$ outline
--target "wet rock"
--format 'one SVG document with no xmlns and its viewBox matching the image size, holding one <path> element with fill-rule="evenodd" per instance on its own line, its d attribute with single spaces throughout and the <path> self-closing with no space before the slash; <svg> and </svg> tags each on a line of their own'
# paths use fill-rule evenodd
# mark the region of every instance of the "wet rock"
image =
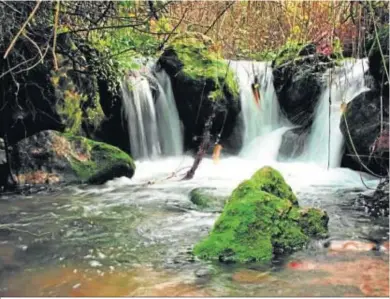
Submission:
<svg viewBox="0 0 390 299">
<path fill-rule="evenodd" d="M 195 275 L 199 278 L 211 277 L 209 276 L 211 276 L 213 272 L 211 268 L 200 268 L 195 271 Z"/>
<path fill-rule="evenodd" d="M 360 194 L 357 200 L 357 204 L 365 209 L 370 215 L 375 216 L 383 216 L 387 217 L 389 214 L 389 177 L 385 177 L 374 192 L 369 194 Z"/>
<path fill-rule="evenodd" d="M 375 80 L 376 89 L 384 96 L 388 98 L 389 96 L 389 83 L 387 74 L 389 73 L 389 28 L 388 24 L 377 29 L 378 34 L 379 44 L 375 33 L 367 42 L 367 47 L 369 50 L 368 56 L 369 62 L 369 71 Z"/>
<path fill-rule="evenodd" d="M 333 66 L 333 62 L 328 57 L 318 54 L 303 56 L 299 56 L 298 53 L 282 53 L 273 61 L 273 71 L 274 85 L 278 100 L 282 111 L 293 124 L 302 126 L 307 129 L 313 122 L 314 111 L 320 96 L 323 86 L 322 75 L 329 67 Z M 303 47 L 302 54 L 307 52 Z"/>
<path fill-rule="evenodd" d="M 309 133 L 309 131 L 301 127 L 289 130 L 283 134 L 282 138 L 282 142 L 279 150 L 279 154 L 278 158 L 283 159 L 281 160 L 286 160 L 300 156 L 303 152 L 306 139 Z"/>
<path fill-rule="evenodd" d="M 90 140 L 80 136 L 75 136 L 68 134 L 64 134 L 54 131 L 43 131 L 17 143 L 14 147 L 11 153 L 13 171 L 16 176 L 19 185 L 38 185 L 82 182 L 87 183 L 100 184 L 115 177 L 124 175 L 128 177 L 132 177 L 135 167 L 131 157 L 116 147 L 103 143 Z"/>
<path fill-rule="evenodd" d="M 358 170 L 375 173 L 379 175 L 384 175 L 388 173 L 389 163 L 389 99 L 383 96 L 381 104 L 381 98 L 378 92 L 374 90 L 370 90 L 361 93 L 348 103 L 346 110 L 340 121 L 340 129 L 346 142 L 346 150 L 342 162 L 342 166 Z"/>
<path fill-rule="evenodd" d="M 202 136 L 204 126 L 207 120 L 212 113 L 214 105 L 216 113 L 211 130 L 212 135 L 215 137 L 219 134 L 222 128 L 221 143 L 226 149 L 233 146 L 238 150 L 242 145 L 229 143 L 228 139 L 232 133 L 236 123 L 241 108 L 238 99 L 238 88 L 233 74 L 224 61 L 211 58 L 213 43 L 209 38 L 200 34 L 192 33 L 188 33 L 177 37 L 165 51 L 159 59 L 158 63 L 167 73 L 170 77 L 179 116 L 184 126 L 184 139 L 186 148 L 196 149 L 200 143 L 200 136 Z M 223 86 L 223 90 L 216 101 L 212 97 L 218 85 Z M 216 74 L 218 74 L 218 84 L 216 78 Z"/>
<path fill-rule="evenodd" d="M 290 253 L 305 246 L 311 238 L 323 238 L 327 236 L 328 215 L 320 210 L 311 208 L 302 209 L 298 208 L 298 202 L 289 185 L 287 185 L 280 173 L 270 167 L 264 167 L 258 171 L 248 180 L 241 183 L 233 192 L 221 215 L 217 220 L 209 236 L 194 247 L 194 254 L 203 259 L 216 260 L 227 263 L 234 262 L 270 261 L 274 255 Z"/>
<path fill-rule="evenodd" d="M 350 251 L 359 252 L 363 252 L 375 250 L 376 246 L 376 244 L 372 242 L 368 242 L 352 240 L 333 240 L 329 242 L 328 246 L 327 246 L 330 251 L 339 251 L 343 252 Z"/>
<path fill-rule="evenodd" d="M 190 201 L 200 209 L 202 210 L 213 211 L 222 211 L 223 208 L 227 200 L 227 197 L 226 197 L 215 195 L 215 190 L 217 189 L 205 188 L 194 188 L 190 193 Z"/>
<path fill-rule="evenodd" d="M 233 274 L 232 279 L 233 281 L 241 283 L 246 283 L 253 284 L 264 283 L 268 281 L 273 278 L 269 275 L 269 272 L 262 272 L 251 270 L 241 270 Z"/>
</svg>

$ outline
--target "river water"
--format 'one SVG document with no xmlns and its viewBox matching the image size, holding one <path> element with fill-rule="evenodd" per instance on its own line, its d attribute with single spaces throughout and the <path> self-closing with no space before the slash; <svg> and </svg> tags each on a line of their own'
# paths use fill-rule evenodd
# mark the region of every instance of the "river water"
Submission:
<svg viewBox="0 0 390 299">
<path fill-rule="evenodd" d="M 217 165 L 205 158 L 192 181 L 179 181 L 187 167 L 192 164 L 192 158 L 183 156 L 152 161 L 138 162 L 136 175 L 133 179 L 119 178 L 97 187 L 89 186 L 77 186 L 30 196 L 3 196 L 0 200 L 0 270 L 1 276 L 0 295 L 63 296 L 137 296 L 307 296 L 388 295 L 388 252 L 372 252 L 330 251 L 317 241 L 297 253 L 269 264 L 229 265 L 201 261 L 191 255 L 191 247 L 207 235 L 220 212 L 203 212 L 190 202 L 189 193 L 194 187 L 215 188 L 214 192 L 222 196 L 228 195 L 241 180 L 249 177 L 263 163 L 237 157 L 223 157 Z M 304 163 L 280 163 L 275 161 L 269 164 L 280 170 L 297 195 L 301 206 L 321 207 L 327 211 L 330 217 L 329 230 L 331 239 L 344 240 L 388 240 L 388 217 L 371 218 L 355 204 L 356 195 L 366 190 L 362 182 L 374 188 L 376 181 L 364 174 L 341 168 L 326 170 L 314 164 Z M 173 171 L 178 171 L 176 176 L 171 177 Z"/>
</svg>

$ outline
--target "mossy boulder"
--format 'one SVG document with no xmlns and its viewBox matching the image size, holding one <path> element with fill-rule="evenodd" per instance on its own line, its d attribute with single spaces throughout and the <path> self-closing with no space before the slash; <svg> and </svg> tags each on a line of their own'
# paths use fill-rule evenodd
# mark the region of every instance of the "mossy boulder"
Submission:
<svg viewBox="0 0 390 299">
<path fill-rule="evenodd" d="M 158 63 L 167 73 L 170 76 L 179 116 L 183 123 L 185 144 L 186 148 L 196 149 L 201 139 L 193 139 L 203 134 L 202 133 L 204 125 L 215 107 L 215 116 L 211 132 L 215 136 L 220 132 L 224 123 L 225 123 L 221 138 L 221 143 L 226 148 L 225 143 L 233 131 L 240 109 L 238 84 L 236 81 L 235 76 L 227 61 L 223 59 L 220 48 L 210 38 L 198 33 L 186 33 L 173 38 L 160 57 Z M 237 144 L 237 150 L 241 146 Z"/>
<path fill-rule="evenodd" d="M 286 183 L 280 173 L 270 167 L 264 167 L 258 171 L 248 180 L 241 183 L 234 191 L 208 237 L 196 245 L 194 249 L 194 254 L 201 258 L 211 260 L 219 260 L 223 262 L 240 262 L 269 261 L 277 254 L 285 254 L 301 248 L 306 245 L 310 238 L 321 238 L 327 236 L 327 230 L 328 218 L 326 212 L 316 209 L 300 209 L 297 200 L 290 187 Z"/>
<path fill-rule="evenodd" d="M 227 198 L 223 196 L 216 195 L 214 191 L 216 191 L 214 189 L 204 188 L 196 188 L 190 191 L 190 200 L 198 209 L 208 211 L 222 211 L 223 208 L 227 200 Z"/>
<path fill-rule="evenodd" d="M 20 141 L 14 146 L 11 153 L 13 174 L 15 175 L 17 183 L 21 185 L 61 184 L 62 183 L 83 183 L 100 184 L 115 177 L 126 176 L 131 178 L 134 174 L 135 166 L 131 157 L 120 149 L 110 145 L 101 142 L 97 142 L 83 137 L 49 130 L 50 131 L 43 131 Z"/>
</svg>

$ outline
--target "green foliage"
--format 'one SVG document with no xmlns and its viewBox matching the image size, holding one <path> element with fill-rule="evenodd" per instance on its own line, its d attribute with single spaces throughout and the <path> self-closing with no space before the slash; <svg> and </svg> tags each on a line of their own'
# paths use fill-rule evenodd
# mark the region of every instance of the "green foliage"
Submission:
<svg viewBox="0 0 390 299">
<path fill-rule="evenodd" d="M 343 46 L 339 38 L 336 37 L 333 41 L 332 52 L 332 53 L 335 57 L 336 60 L 340 60 L 344 59 L 343 52 Z"/>
<path fill-rule="evenodd" d="M 62 101 L 57 104 L 58 112 L 65 120 L 66 124 L 66 128 L 65 131 L 75 134 L 79 133 L 81 128 L 82 118 L 82 113 L 81 104 L 86 101 L 87 97 L 78 93 L 73 89 L 69 90 L 64 90 L 64 97 L 63 101 Z"/>
<path fill-rule="evenodd" d="M 222 213 L 216 222 L 209 236 L 194 247 L 194 254 L 204 259 L 237 262 L 270 261 L 275 253 L 287 253 L 302 248 L 308 241 L 310 237 L 325 237 L 327 229 L 327 214 L 317 209 L 299 210 L 296 198 L 280 173 L 270 167 L 264 167 L 255 173 L 250 179 L 243 182 L 234 190 Z"/>
<path fill-rule="evenodd" d="M 102 53 L 108 55 L 117 62 L 121 71 L 139 69 L 141 66 L 137 63 L 136 58 L 145 57 L 152 57 L 157 55 L 161 41 L 158 37 L 160 33 L 169 33 L 172 29 L 168 19 L 163 17 L 162 17 L 157 21 L 152 20 L 146 24 L 145 31 L 140 31 L 131 27 L 117 28 L 110 30 L 91 32 L 89 38 L 92 45 Z M 120 7 L 119 16 L 135 17 L 136 10 L 136 6 L 128 1 L 124 1 L 125 3 L 120 3 Z"/>
<path fill-rule="evenodd" d="M 232 95 L 237 96 L 239 91 L 235 76 L 228 64 L 223 58 L 221 52 L 209 38 L 200 34 L 188 33 L 179 36 L 172 41 L 170 45 L 174 50 L 180 60 L 183 64 L 183 71 L 188 77 L 196 79 L 212 79 L 216 85 L 216 90 L 210 94 L 210 99 L 217 100 L 223 98 L 223 92 L 221 89 L 223 85 L 227 88 Z"/>
<path fill-rule="evenodd" d="M 288 61 L 293 60 L 297 58 L 299 53 L 302 49 L 304 46 L 299 42 L 297 40 L 289 39 L 283 47 L 281 48 L 276 56 L 275 61 L 275 66 L 279 66 L 283 64 Z"/>
<path fill-rule="evenodd" d="M 98 92 L 97 92 L 95 96 L 92 100 L 94 101 L 87 108 L 85 112 L 86 116 L 86 120 L 88 124 L 92 125 L 93 129 L 97 129 L 101 122 L 104 118 L 105 116 L 100 103 L 100 96 Z"/>
</svg>

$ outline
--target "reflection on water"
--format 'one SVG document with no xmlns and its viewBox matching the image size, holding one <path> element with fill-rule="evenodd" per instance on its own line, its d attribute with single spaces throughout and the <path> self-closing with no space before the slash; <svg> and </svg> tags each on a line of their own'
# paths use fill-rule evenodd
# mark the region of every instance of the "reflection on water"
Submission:
<svg viewBox="0 0 390 299">
<path fill-rule="evenodd" d="M 120 178 L 98 187 L 85 186 L 71 187 L 58 191 L 23 197 L 14 195 L 0 198 L 0 295 L 31 296 L 231 296 L 375 296 L 388 294 L 388 252 L 370 252 L 356 250 L 338 251 L 322 246 L 323 242 L 314 242 L 306 249 L 298 252 L 287 258 L 268 265 L 225 265 L 200 261 L 191 255 L 191 247 L 205 236 L 219 214 L 200 210 L 189 201 L 189 192 L 196 187 L 212 187 L 225 197 L 242 180 L 248 177 L 261 166 L 238 158 L 224 159 L 217 165 L 206 159 L 201 165 L 193 181 L 180 182 L 176 177 L 170 180 L 159 180 L 193 161 L 189 158 L 178 158 L 148 162 L 138 163 L 137 174 L 133 180 Z M 281 171 L 298 196 L 301 206 L 321 207 L 327 211 L 330 217 L 329 227 L 331 239 L 364 241 L 371 240 L 381 241 L 388 240 L 388 218 L 371 218 L 353 206 L 357 193 L 364 191 L 359 173 L 343 169 L 321 170 L 312 165 L 291 164 L 274 164 Z M 367 183 L 374 187 L 376 182 L 365 176 Z M 157 181 L 151 185 L 144 185 L 150 178 Z"/>
</svg>

